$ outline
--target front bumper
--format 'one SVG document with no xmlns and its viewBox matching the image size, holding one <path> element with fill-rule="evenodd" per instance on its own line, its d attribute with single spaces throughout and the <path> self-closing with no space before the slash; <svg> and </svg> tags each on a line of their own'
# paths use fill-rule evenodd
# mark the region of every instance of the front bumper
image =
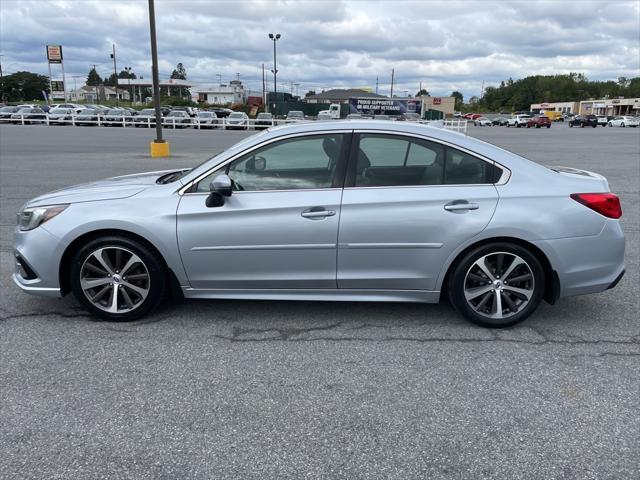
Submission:
<svg viewBox="0 0 640 480">
<path fill-rule="evenodd" d="M 12 277 L 17 286 L 27 293 L 37 295 L 59 297 L 61 296 L 59 269 L 62 256 L 67 246 L 64 242 L 47 231 L 42 225 L 30 231 L 20 231 L 17 227 L 14 232 L 14 255 L 16 259 L 16 270 Z"/>
</svg>

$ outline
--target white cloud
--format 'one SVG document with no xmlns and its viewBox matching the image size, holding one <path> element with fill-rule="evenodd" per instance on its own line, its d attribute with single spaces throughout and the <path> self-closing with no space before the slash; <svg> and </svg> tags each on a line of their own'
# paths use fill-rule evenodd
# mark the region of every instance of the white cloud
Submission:
<svg viewBox="0 0 640 480">
<path fill-rule="evenodd" d="M 215 83 L 217 73 L 227 82 L 238 74 L 252 88 L 261 89 L 261 63 L 269 70 L 272 62 L 272 42 L 266 37 L 269 31 L 283 34 L 278 44 L 278 78 L 283 84 L 300 83 L 300 91 L 338 86 L 374 86 L 378 75 L 381 93 L 388 93 L 391 69 L 395 67 L 399 91 L 415 92 L 420 82 L 433 94 L 447 94 L 456 88 L 468 96 L 480 93 L 481 84 L 495 85 L 505 78 L 579 71 L 596 80 L 640 75 L 640 4 L 635 1 L 447 1 L 294 1 L 290 0 L 182 1 L 156 0 L 156 8 L 161 76 L 168 76 L 177 62 L 185 64 L 189 78 L 199 83 Z M 85 75 L 94 62 L 103 76 L 113 72 L 109 56 L 112 41 L 117 45 L 119 67 L 131 66 L 138 75 L 151 76 L 147 2 L 143 0 L 121 1 L 35 1 L 3 0 L 0 9 L 0 48 L 5 72 L 25 70 L 47 73 L 43 45 L 57 42 L 64 46 L 66 71 L 71 75 Z M 272 77 L 268 73 L 267 84 L 272 86 Z"/>
</svg>

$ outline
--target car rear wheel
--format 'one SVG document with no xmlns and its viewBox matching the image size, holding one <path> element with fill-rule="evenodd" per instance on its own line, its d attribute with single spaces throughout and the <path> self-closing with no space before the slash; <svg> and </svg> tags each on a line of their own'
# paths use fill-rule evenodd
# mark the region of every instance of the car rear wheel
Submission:
<svg viewBox="0 0 640 480">
<path fill-rule="evenodd" d="M 130 321 L 139 318 L 155 309 L 164 297 L 167 281 L 163 262 L 159 255 L 144 244 L 125 236 L 106 236 L 95 238 L 83 246 L 73 257 L 70 273 L 72 291 L 80 303 L 95 316 L 111 321 Z"/>
<path fill-rule="evenodd" d="M 624 125 L 626 124 L 622 123 L 619 125 L 624 128 L 626 126 Z"/>
<path fill-rule="evenodd" d="M 522 321 L 532 314 L 540 303 L 544 290 L 544 274 L 542 266 L 534 254 L 525 248 L 515 244 L 501 242 L 481 246 L 469 252 L 457 262 L 450 276 L 448 292 L 452 304 L 468 321 L 484 327 L 499 328 L 511 326 Z"/>
</svg>

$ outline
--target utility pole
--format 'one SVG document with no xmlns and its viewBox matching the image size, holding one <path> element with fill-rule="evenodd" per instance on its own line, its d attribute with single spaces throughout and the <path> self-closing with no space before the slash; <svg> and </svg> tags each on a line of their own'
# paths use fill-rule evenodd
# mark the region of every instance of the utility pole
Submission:
<svg viewBox="0 0 640 480">
<path fill-rule="evenodd" d="M 116 62 L 116 49 L 115 44 L 112 44 L 113 49 L 113 53 L 110 55 L 113 60 L 115 79 L 115 84 L 116 102 L 116 106 L 119 106 L 118 83 L 117 65 Z"/>
<path fill-rule="evenodd" d="M 484 83 L 485 83 L 483 79 L 482 83 L 481 92 L 481 100 L 484 96 Z"/>
<path fill-rule="evenodd" d="M 221 84 L 221 78 L 222 78 L 221 74 L 216 74 L 216 77 L 218 81 L 218 86 L 222 85 Z"/>
<path fill-rule="evenodd" d="M 240 79 L 240 73 L 236 73 L 236 79 L 239 83 Z"/>
<path fill-rule="evenodd" d="M 377 74 L 376 79 L 376 84 L 375 93 L 378 94 L 379 78 Z"/>
<path fill-rule="evenodd" d="M 160 101 L 159 78 L 155 17 L 154 0 L 148 0 L 151 48 L 152 58 L 152 74 L 153 92 L 155 108 L 155 116 L 156 138 L 150 145 L 150 152 L 152 157 L 162 157 L 169 156 L 169 143 L 162 139 L 162 115 L 160 105 Z M 114 63 L 115 66 L 115 58 Z"/>
<path fill-rule="evenodd" d="M 274 76 L 274 102 L 273 106 L 274 114 L 276 109 L 277 95 L 277 74 L 278 70 L 277 70 L 276 47 L 276 42 L 281 38 L 281 34 L 277 33 L 275 34 L 269 33 L 269 37 L 273 42 L 273 56 L 274 58 L 273 63 L 273 67 L 272 72 Z"/>
<path fill-rule="evenodd" d="M 393 98 L 393 94 L 394 78 L 394 69 L 392 69 L 391 76 L 390 96 L 390 98 Z"/>
<path fill-rule="evenodd" d="M 422 95 L 421 91 L 422 93 L 422 81 L 420 81 L 419 86 L 419 91 L 418 89 L 419 95 L 417 96 L 421 96 Z"/>
</svg>

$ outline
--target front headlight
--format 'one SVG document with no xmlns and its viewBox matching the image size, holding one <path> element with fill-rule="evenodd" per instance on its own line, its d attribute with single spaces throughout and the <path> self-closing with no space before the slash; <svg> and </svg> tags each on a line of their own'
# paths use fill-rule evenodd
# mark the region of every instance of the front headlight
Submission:
<svg viewBox="0 0 640 480">
<path fill-rule="evenodd" d="M 53 218 L 63 211 L 70 205 L 65 204 L 63 205 L 56 205 L 28 208 L 25 209 L 18 214 L 18 223 L 20 231 L 27 231 L 32 230 L 49 220 Z"/>
</svg>

